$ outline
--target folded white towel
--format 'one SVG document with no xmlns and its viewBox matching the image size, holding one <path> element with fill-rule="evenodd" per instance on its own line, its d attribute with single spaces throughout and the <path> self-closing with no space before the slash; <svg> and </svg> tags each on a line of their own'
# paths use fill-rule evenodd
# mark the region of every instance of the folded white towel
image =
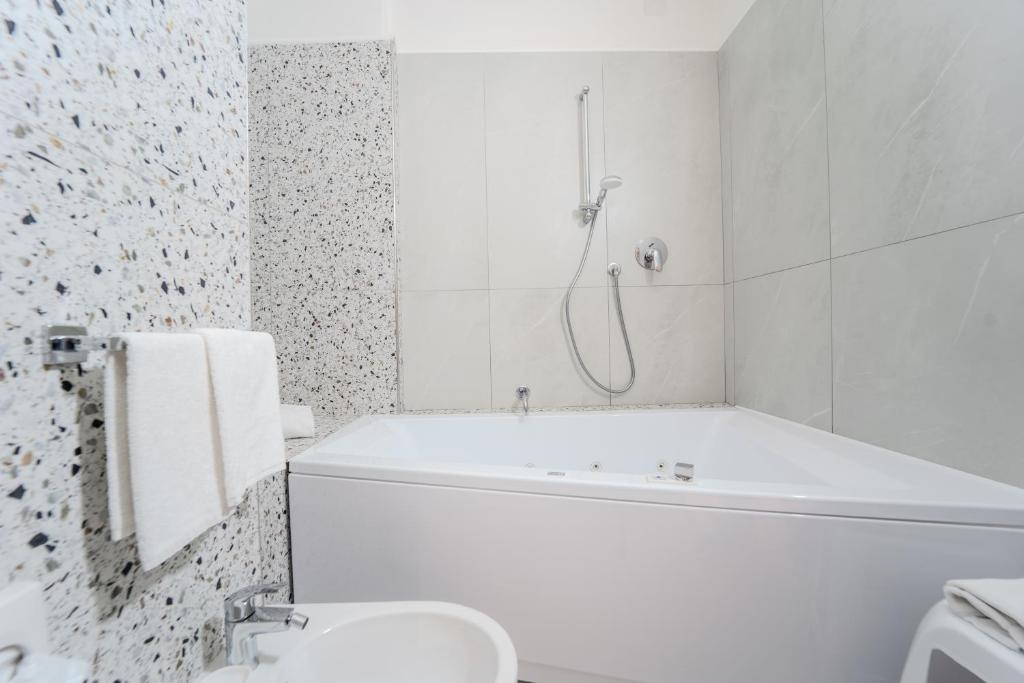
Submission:
<svg viewBox="0 0 1024 683">
<path fill-rule="evenodd" d="M 975 626 L 989 636 L 1011 649 L 1024 651 L 1024 579 L 977 579 L 973 580 L 954 580 L 946 583 L 944 593 L 951 611 Z"/>
<path fill-rule="evenodd" d="M 219 329 L 200 329 L 195 332 L 204 340 L 210 369 L 222 464 L 225 498 L 228 505 L 235 506 L 240 503 L 247 489 L 266 476 L 284 468 L 285 458 L 275 345 L 272 336 L 266 333 Z"/>
<path fill-rule="evenodd" d="M 104 380 L 105 385 L 104 402 L 106 446 L 107 453 L 106 464 L 108 491 L 109 522 L 112 539 L 116 541 L 124 539 L 134 533 L 134 522 L 131 493 L 128 442 L 126 366 L 126 355 L 115 351 L 107 356 Z"/>
<path fill-rule="evenodd" d="M 130 525 L 125 519 L 126 512 L 133 514 L 141 566 L 147 571 L 156 567 L 224 517 L 227 511 L 221 478 L 209 373 L 205 344 L 200 336 L 188 334 L 130 333 L 122 335 L 127 345 L 125 390 L 108 393 L 106 408 L 108 419 L 126 424 L 128 455 L 124 458 L 124 442 L 118 442 L 118 429 L 111 430 L 115 454 L 115 478 L 111 480 L 112 497 L 111 518 L 120 517 L 119 534 L 130 533 Z M 130 508 L 120 501 L 127 493 L 123 483 L 123 467 L 126 459 L 130 474 Z M 108 375 L 112 382 L 119 374 L 115 367 Z"/>
<path fill-rule="evenodd" d="M 311 407 L 298 405 L 282 404 L 280 408 L 282 421 L 283 434 L 285 439 L 311 437 L 315 436 L 315 425 L 313 413 Z"/>
</svg>

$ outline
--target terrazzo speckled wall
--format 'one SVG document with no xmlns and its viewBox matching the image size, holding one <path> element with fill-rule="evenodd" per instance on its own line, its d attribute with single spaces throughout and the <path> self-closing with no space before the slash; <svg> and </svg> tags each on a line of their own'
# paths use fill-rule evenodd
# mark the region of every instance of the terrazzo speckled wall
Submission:
<svg viewBox="0 0 1024 683">
<path fill-rule="evenodd" d="M 392 44 L 386 41 L 319 44 L 269 44 L 250 47 L 251 222 L 253 231 L 253 326 L 273 334 L 277 342 L 283 401 L 311 405 L 318 414 L 333 417 L 395 411 L 397 403 L 393 143 Z"/>
<path fill-rule="evenodd" d="M 264 481 L 232 515 L 157 570 L 141 573 L 132 540 L 112 544 L 107 527 L 102 396 L 102 359 L 67 370 L 43 370 L 34 344 L 42 323 L 81 323 L 98 335 L 128 330 L 179 330 L 195 326 L 249 327 L 251 320 L 248 212 L 247 98 L 244 0 L 89 1 L 85 0 L 0 0 L 0 126 L 0 207 L 4 216 L 0 241 L 0 539 L 0 578 L 40 580 L 44 587 L 54 642 L 61 653 L 92 661 L 95 681 L 190 681 L 221 645 L 221 600 L 227 592 L 261 579 L 287 577 L 287 544 L 280 525 L 284 517 L 283 474 Z"/>
</svg>

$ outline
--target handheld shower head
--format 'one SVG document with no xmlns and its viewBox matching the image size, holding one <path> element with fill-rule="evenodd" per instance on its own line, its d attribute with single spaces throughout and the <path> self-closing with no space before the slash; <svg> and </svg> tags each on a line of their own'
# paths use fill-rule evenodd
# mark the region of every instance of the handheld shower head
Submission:
<svg viewBox="0 0 1024 683">
<path fill-rule="evenodd" d="M 620 176 L 614 175 L 609 175 L 602 178 L 599 185 L 602 191 L 604 191 L 618 188 L 623 184 L 623 180 Z"/>
<path fill-rule="evenodd" d="M 596 206 L 598 210 L 602 207 L 609 190 L 619 188 L 623 183 L 622 177 L 615 175 L 609 175 L 602 178 L 599 184 L 600 191 L 596 201 Z"/>
</svg>

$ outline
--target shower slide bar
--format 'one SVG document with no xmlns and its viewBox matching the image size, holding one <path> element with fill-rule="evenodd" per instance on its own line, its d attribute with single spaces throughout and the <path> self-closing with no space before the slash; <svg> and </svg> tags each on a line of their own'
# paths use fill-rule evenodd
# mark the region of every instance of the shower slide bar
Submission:
<svg viewBox="0 0 1024 683">
<path fill-rule="evenodd" d="M 582 200 L 579 208 L 583 215 L 585 225 L 594 217 L 596 207 L 593 202 L 591 190 L 591 169 L 589 127 L 589 100 L 590 86 L 584 86 L 578 97 L 580 104 L 581 153 Z"/>
</svg>

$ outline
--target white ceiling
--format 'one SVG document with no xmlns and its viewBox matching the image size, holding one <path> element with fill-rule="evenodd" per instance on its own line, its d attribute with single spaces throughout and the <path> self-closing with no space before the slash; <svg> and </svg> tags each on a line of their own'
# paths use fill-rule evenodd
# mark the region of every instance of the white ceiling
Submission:
<svg viewBox="0 0 1024 683">
<path fill-rule="evenodd" d="M 249 0 L 249 43 L 286 42 L 321 42 L 388 37 L 395 37 L 398 52 L 610 50 L 718 50 L 755 0 L 289 0 Z"/>
</svg>

